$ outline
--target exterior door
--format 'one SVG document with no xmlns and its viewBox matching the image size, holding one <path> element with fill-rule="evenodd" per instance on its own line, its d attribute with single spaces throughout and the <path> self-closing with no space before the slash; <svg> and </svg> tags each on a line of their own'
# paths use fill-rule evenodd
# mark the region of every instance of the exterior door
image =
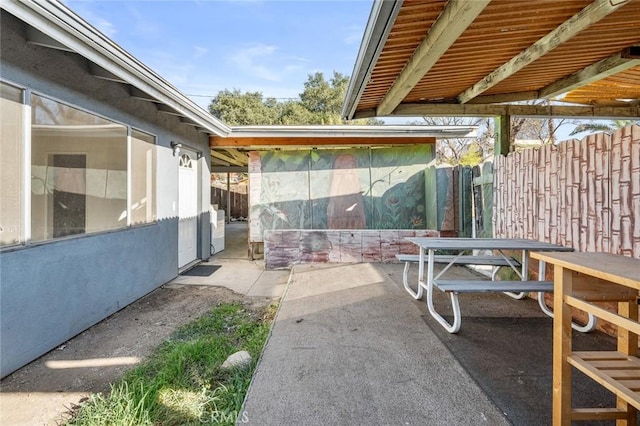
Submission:
<svg viewBox="0 0 640 426">
<path fill-rule="evenodd" d="M 197 247 L 198 235 L 197 222 L 198 210 L 197 206 L 198 202 L 198 166 L 195 153 L 183 150 L 179 160 L 179 202 L 178 206 L 179 220 L 178 259 L 178 267 L 180 268 L 188 264 L 197 258 Z"/>
</svg>

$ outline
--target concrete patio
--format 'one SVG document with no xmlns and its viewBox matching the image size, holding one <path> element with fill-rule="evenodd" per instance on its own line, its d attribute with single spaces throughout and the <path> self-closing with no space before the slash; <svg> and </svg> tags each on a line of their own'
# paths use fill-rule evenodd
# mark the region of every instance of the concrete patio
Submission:
<svg viewBox="0 0 640 426">
<path fill-rule="evenodd" d="M 466 425 L 489 424 L 539 425 L 551 423 L 551 320 L 542 313 L 534 300 L 515 300 L 503 295 L 461 295 L 463 321 L 461 331 L 455 335 L 448 334 L 427 312 L 424 301 L 415 301 L 402 289 L 402 264 L 343 264 L 297 265 L 291 270 L 265 271 L 260 261 L 247 261 L 246 222 L 227 225 L 226 249 L 203 264 L 221 267 L 208 277 L 181 275 L 160 290 L 175 295 L 166 298 L 165 311 L 155 311 L 151 329 L 138 331 L 146 336 L 156 328 L 165 328 L 172 309 L 188 309 L 180 304 L 180 288 L 201 289 L 203 298 L 207 289 L 231 290 L 245 303 L 260 303 L 282 296 L 281 306 L 243 407 L 250 425 L 393 424 Z M 105 333 L 108 326 L 118 326 L 121 333 L 136 332 L 132 324 L 119 325 L 117 314 L 68 342 L 66 350 L 55 350 L 4 379 L 0 396 L 0 423 L 4 425 L 55 424 L 67 407 L 89 393 L 106 389 L 111 367 L 58 370 L 66 385 L 56 388 L 42 380 L 50 375 L 49 362 L 64 359 L 102 359 L 118 355 L 114 352 L 98 353 L 96 343 L 114 338 Z M 576 373 L 574 399 L 577 405 L 613 405 L 613 397 Z M 598 332 L 585 335 L 576 332 L 574 346 L 584 349 L 614 345 L 613 339 Z M 436 306 L 444 313 L 449 308 L 447 295 L 437 293 Z M 476 273 L 456 266 L 454 273 L 462 278 Z M 117 338 L 108 345 L 115 351 L 127 350 Z M 417 268 L 411 268 L 410 280 L 417 280 Z"/>
<path fill-rule="evenodd" d="M 402 264 L 327 264 L 295 266 L 272 331 L 243 408 L 251 425 L 391 424 L 468 425 L 487 424 L 542 425 L 551 423 L 552 379 L 552 320 L 543 314 L 534 299 L 516 300 L 502 294 L 460 295 L 463 317 L 462 330 L 456 335 L 448 334 L 429 314 L 423 301 L 414 301 L 402 288 Z M 574 376 L 574 402 L 576 406 L 610 406 L 614 404 L 612 396 L 577 372 Z M 598 331 L 588 334 L 575 333 L 574 347 L 584 350 L 614 346 L 614 340 Z M 438 292 L 435 304 L 441 312 L 449 312 L 448 296 Z M 472 271 L 457 266 L 452 273 L 460 277 L 477 278 Z M 409 277 L 415 283 L 417 267 Z"/>
</svg>

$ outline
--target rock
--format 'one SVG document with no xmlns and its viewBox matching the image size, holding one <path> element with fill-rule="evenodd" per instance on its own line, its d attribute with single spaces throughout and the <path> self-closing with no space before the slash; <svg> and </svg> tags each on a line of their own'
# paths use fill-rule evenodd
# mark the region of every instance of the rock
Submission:
<svg viewBox="0 0 640 426">
<path fill-rule="evenodd" d="M 223 369 L 237 368 L 242 369 L 248 368 L 250 366 L 252 359 L 250 354 L 246 351 L 238 351 L 227 358 L 224 362 L 221 367 Z"/>
</svg>

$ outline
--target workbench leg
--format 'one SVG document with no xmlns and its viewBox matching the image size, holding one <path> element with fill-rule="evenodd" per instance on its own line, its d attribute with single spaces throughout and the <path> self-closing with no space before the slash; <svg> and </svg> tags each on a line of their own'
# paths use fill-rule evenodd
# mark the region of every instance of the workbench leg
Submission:
<svg viewBox="0 0 640 426">
<path fill-rule="evenodd" d="M 571 426 L 571 393 L 572 375 L 571 367 L 567 361 L 567 357 L 572 351 L 571 307 L 564 303 L 564 295 L 572 293 L 572 272 L 558 265 L 554 265 L 554 272 L 555 283 L 554 294 L 553 348 L 553 426 Z"/>
<path fill-rule="evenodd" d="M 638 335 L 618 326 L 618 342 L 617 347 L 619 351 L 628 355 L 637 356 L 638 352 Z M 637 411 L 634 407 L 618 397 L 616 407 L 627 412 L 627 418 L 615 421 L 617 426 L 625 426 L 636 425 Z M 638 306 L 636 298 L 632 300 L 618 303 L 618 314 L 638 322 Z"/>
</svg>

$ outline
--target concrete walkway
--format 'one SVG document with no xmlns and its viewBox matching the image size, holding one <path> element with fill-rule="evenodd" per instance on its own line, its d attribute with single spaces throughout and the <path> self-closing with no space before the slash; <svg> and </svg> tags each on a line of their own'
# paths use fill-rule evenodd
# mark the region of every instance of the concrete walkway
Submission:
<svg viewBox="0 0 640 426">
<path fill-rule="evenodd" d="M 510 424 L 480 389 L 426 324 L 408 295 L 394 283 L 379 264 L 298 265 L 294 267 L 292 277 L 246 399 L 244 409 L 251 425 L 390 425 L 449 425 Z"/>
</svg>

